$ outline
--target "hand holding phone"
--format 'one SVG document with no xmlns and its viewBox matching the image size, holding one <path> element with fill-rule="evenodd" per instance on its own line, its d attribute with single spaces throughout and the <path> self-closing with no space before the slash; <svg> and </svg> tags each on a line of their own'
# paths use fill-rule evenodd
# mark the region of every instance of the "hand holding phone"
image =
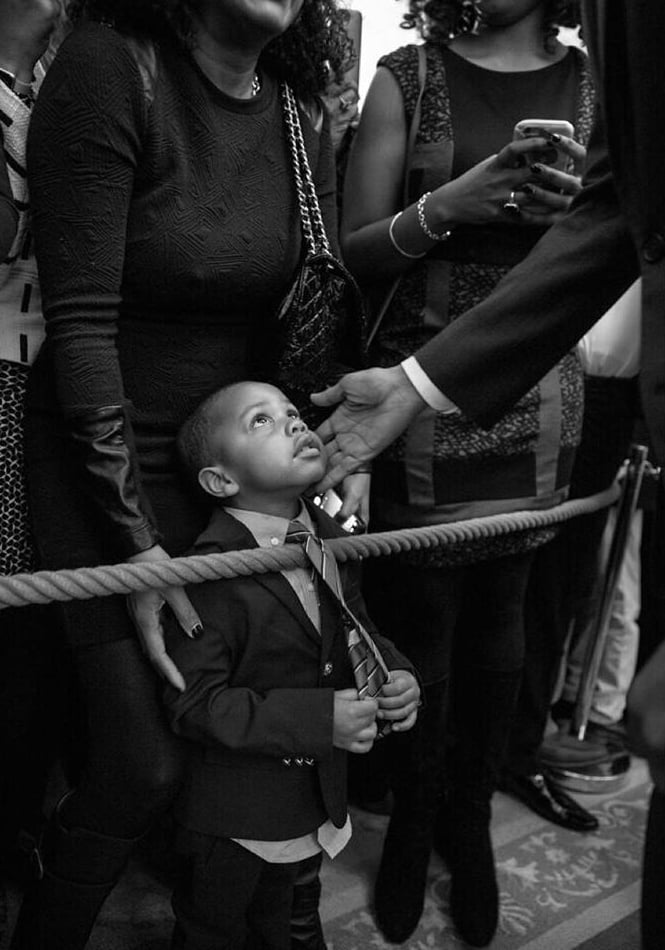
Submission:
<svg viewBox="0 0 665 950">
<path fill-rule="evenodd" d="M 539 119 L 523 119 L 514 126 L 513 141 L 518 141 L 531 138 L 544 138 L 549 139 L 552 134 L 567 138 L 574 138 L 574 129 L 571 123 L 565 120 Z M 569 172 L 572 165 L 572 159 L 567 153 L 559 149 L 553 143 L 546 149 L 539 148 L 531 152 L 525 153 L 525 162 L 530 165 L 539 162 L 563 172 Z"/>
<path fill-rule="evenodd" d="M 351 514 L 348 518 L 341 518 L 339 514 L 343 504 L 342 499 L 334 489 L 329 489 L 322 495 L 317 495 L 312 499 L 314 503 L 320 507 L 335 520 L 339 523 L 344 530 L 351 534 L 363 534 L 366 530 L 366 526 L 360 517 Z"/>
</svg>

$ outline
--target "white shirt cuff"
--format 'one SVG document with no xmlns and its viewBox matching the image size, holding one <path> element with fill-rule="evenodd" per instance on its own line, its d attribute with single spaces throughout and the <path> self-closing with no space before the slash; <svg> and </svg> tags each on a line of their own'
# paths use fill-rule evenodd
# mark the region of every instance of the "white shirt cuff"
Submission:
<svg viewBox="0 0 665 950">
<path fill-rule="evenodd" d="M 419 364 L 414 356 L 410 356 L 400 364 L 412 385 L 429 407 L 435 410 L 446 413 L 459 412 L 459 408 L 435 386 Z"/>
</svg>

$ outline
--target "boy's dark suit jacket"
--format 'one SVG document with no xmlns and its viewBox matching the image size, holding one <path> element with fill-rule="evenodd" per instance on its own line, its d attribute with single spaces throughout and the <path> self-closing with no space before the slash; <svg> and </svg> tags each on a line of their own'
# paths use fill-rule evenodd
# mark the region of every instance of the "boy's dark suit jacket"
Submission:
<svg viewBox="0 0 665 950">
<path fill-rule="evenodd" d="M 354 686 L 339 609 L 333 595 L 320 584 L 321 634 L 313 627 L 289 582 L 279 572 L 201 583 L 187 589 L 205 630 L 199 641 L 185 638 L 172 621 L 167 628 L 167 651 L 187 680 L 184 694 L 167 687 L 166 696 L 170 719 L 177 732 L 195 742 L 188 774 L 176 808 L 177 819 L 188 829 L 211 835 L 281 841 L 313 831 L 329 817 L 340 827 L 346 820 L 346 752 L 333 747 L 333 691 Z M 220 509 L 194 545 L 193 553 L 213 553 L 257 547 L 254 538 L 244 525 Z M 357 566 L 340 564 L 347 605 L 376 636 L 360 596 Z M 342 529 L 317 507 L 307 505 L 321 538 L 344 535 Z M 375 636 L 390 669 L 412 669 L 411 665 L 386 639 Z"/>
<path fill-rule="evenodd" d="M 656 455 L 665 463 L 665 4 L 662 0 L 588 0 L 583 4 L 584 32 L 600 98 L 608 155 L 600 128 L 592 140 L 585 186 L 565 218 L 550 229 L 524 261 L 509 273 L 493 294 L 438 335 L 415 355 L 432 380 L 469 415 L 488 425 L 497 420 L 507 408 L 549 370 L 639 275 L 642 279 L 643 330 L 640 381 L 642 400 Z"/>
</svg>

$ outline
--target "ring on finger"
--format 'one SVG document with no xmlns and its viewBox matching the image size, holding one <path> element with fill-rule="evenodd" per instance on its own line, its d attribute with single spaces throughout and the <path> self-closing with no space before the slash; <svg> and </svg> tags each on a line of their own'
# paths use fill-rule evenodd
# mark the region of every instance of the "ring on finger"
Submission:
<svg viewBox="0 0 665 950">
<path fill-rule="evenodd" d="M 339 96 L 340 111 L 344 113 L 350 109 L 351 105 L 351 101 L 347 100 L 343 96 Z"/>
<path fill-rule="evenodd" d="M 516 194 L 514 190 L 511 190 L 509 198 L 503 205 L 503 210 L 511 214 L 515 215 L 519 215 L 521 211 L 520 207 L 516 199 Z"/>
</svg>

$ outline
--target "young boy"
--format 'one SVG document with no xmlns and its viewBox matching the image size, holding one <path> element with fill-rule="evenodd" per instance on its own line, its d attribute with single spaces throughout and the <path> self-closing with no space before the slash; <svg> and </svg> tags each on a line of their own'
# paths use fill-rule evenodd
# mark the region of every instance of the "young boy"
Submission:
<svg viewBox="0 0 665 950">
<path fill-rule="evenodd" d="M 350 839 L 346 794 L 346 753 L 369 751 L 377 734 L 377 721 L 401 732 L 414 726 L 420 692 L 409 662 L 372 630 L 351 565 L 339 565 L 343 596 L 347 608 L 371 633 L 391 674 L 377 699 L 359 697 L 348 652 L 348 614 L 314 567 L 194 584 L 188 592 L 205 628 L 200 640 L 184 639 L 173 624 L 167 630 L 167 650 L 186 679 L 184 693 L 167 688 L 167 703 L 174 730 L 193 741 L 192 763 L 176 808 L 179 852 L 188 856 L 173 901 L 176 919 L 172 950 L 241 950 L 254 938 L 270 950 L 292 950 L 292 930 L 306 928 L 300 945 L 325 950 L 318 914 L 319 870 L 323 850 L 333 858 Z M 198 554 L 284 544 L 291 522 L 322 539 L 345 533 L 322 511 L 300 495 L 321 479 L 325 467 L 322 443 L 300 418 L 296 409 L 278 389 L 264 383 L 244 382 L 227 387 L 208 398 L 182 428 L 177 445 L 186 468 L 216 505 L 210 523 L 193 548 Z"/>
</svg>

